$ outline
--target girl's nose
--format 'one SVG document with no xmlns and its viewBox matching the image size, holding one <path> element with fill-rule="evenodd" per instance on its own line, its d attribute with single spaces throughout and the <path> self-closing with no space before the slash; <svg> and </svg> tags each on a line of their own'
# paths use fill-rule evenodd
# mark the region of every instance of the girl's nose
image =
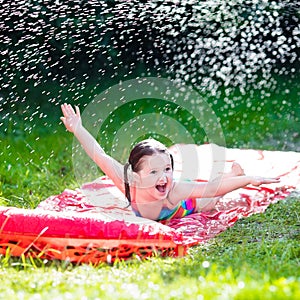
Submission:
<svg viewBox="0 0 300 300">
<path fill-rule="evenodd" d="M 159 179 L 159 183 L 160 182 L 166 183 L 167 181 L 167 174 L 164 172 L 163 172 Z"/>
</svg>

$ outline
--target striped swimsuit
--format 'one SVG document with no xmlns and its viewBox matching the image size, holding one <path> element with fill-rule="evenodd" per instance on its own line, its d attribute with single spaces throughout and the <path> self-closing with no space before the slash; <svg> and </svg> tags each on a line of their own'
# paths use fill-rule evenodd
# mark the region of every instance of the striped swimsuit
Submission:
<svg viewBox="0 0 300 300">
<path fill-rule="evenodd" d="M 181 218 L 185 216 L 189 215 L 195 212 L 196 206 L 196 199 L 185 199 L 187 200 L 182 200 L 175 208 L 171 209 L 164 207 L 162 209 L 157 219 L 157 221 L 168 220 L 176 218 Z M 132 208 L 137 217 L 138 216 L 141 217 L 141 215 L 137 209 Z"/>
</svg>

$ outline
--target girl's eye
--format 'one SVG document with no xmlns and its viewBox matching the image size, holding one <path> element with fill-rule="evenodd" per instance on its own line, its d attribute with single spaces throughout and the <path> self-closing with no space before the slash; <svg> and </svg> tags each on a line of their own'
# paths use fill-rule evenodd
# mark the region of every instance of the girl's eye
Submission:
<svg viewBox="0 0 300 300">
<path fill-rule="evenodd" d="M 171 170 L 170 166 L 169 168 L 168 166 L 165 170 L 166 172 L 170 172 Z"/>
<path fill-rule="evenodd" d="M 155 170 L 153 170 L 149 173 L 152 174 L 156 174 L 158 172 Z"/>
</svg>

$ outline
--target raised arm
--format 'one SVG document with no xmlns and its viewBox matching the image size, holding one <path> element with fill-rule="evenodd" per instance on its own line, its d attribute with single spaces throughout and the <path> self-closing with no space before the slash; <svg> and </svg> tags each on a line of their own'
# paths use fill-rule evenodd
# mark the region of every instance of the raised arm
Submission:
<svg viewBox="0 0 300 300">
<path fill-rule="evenodd" d="M 100 168 L 115 184 L 122 192 L 124 190 L 123 185 L 123 166 L 113 158 L 106 154 L 102 147 L 98 144 L 94 137 L 86 130 L 82 124 L 80 112 L 79 108 L 75 105 L 75 112 L 71 104 L 63 104 L 61 107 L 63 115 L 61 119 L 68 131 L 72 132 L 78 140 L 86 152 L 90 157 Z"/>
</svg>

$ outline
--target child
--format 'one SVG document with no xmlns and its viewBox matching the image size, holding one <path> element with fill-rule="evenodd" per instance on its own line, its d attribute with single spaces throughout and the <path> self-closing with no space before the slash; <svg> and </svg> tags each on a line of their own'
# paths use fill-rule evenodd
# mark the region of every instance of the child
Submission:
<svg viewBox="0 0 300 300">
<path fill-rule="evenodd" d="M 114 183 L 125 195 L 136 215 L 155 220 L 163 220 L 181 217 L 199 211 L 202 205 L 202 198 L 212 198 L 211 203 L 215 204 L 216 201 L 214 197 L 221 196 L 227 193 L 250 184 L 257 186 L 264 184 L 279 182 L 279 179 L 248 176 L 244 176 L 242 168 L 237 164 L 233 164 L 231 172 L 213 181 L 208 182 L 178 181 L 173 181 L 173 158 L 166 147 L 159 142 L 153 139 L 148 139 L 139 143 L 132 149 L 128 161 L 124 166 L 113 158 L 107 155 L 91 134 L 82 125 L 79 107 L 75 106 L 75 112 L 71 104 L 63 104 L 61 107 L 63 115 L 61 119 L 68 131 L 72 132 L 79 141 L 86 152 L 100 168 Z"/>
</svg>

